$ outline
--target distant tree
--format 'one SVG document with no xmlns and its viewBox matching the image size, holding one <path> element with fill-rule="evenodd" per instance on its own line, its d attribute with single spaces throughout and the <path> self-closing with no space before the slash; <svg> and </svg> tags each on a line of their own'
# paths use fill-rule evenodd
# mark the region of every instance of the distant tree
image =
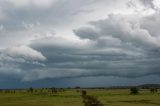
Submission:
<svg viewBox="0 0 160 106">
<path fill-rule="evenodd" d="M 80 87 L 78 86 L 76 86 L 75 89 L 80 89 Z"/>
<path fill-rule="evenodd" d="M 151 88 L 150 91 L 152 93 L 156 93 L 158 91 L 157 88 Z"/>
<path fill-rule="evenodd" d="M 29 92 L 33 93 L 33 89 L 34 90 L 31 86 L 29 89 Z"/>
<path fill-rule="evenodd" d="M 51 89 L 50 87 L 51 92 L 56 94 L 58 91 L 56 88 L 52 87 Z"/>
<path fill-rule="evenodd" d="M 139 93 L 139 89 L 135 87 L 130 89 L 130 94 L 134 94 L 135 95 Z"/>
</svg>

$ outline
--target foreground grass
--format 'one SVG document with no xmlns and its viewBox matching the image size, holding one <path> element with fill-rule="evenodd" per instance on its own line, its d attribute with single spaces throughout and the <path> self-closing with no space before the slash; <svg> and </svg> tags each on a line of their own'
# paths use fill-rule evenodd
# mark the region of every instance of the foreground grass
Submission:
<svg viewBox="0 0 160 106">
<path fill-rule="evenodd" d="M 66 91 L 63 93 L 59 93 L 55 95 L 42 94 L 28 93 L 14 93 L 16 94 L 10 93 L 0 93 L 0 106 L 83 106 L 82 100 L 80 95 L 73 91 L 68 90 L 70 91 Z"/>
<path fill-rule="evenodd" d="M 56 94 L 35 93 L 27 93 L 22 92 L 10 93 L 0 93 L 0 106 L 82 106 L 84 105 L 82 101 L 81 93 L 80 92 L 76 92 L 76 90 L 66 90 L 65 92 L 61 92 Z M 160 106 L 160 93 L 156 93 L 154 94 L 149 92 L 151 91 L 148 90 L 141 90 L 139 95 L 130 95 L 128 89 L 100 89 L 102 90 L 96 89 L 95 90 L 91 89 L 92 90 L 87 89 L 87 94 L 90 95 L 98 97 L 98 100 L 106 106 Z"/>
</svg>

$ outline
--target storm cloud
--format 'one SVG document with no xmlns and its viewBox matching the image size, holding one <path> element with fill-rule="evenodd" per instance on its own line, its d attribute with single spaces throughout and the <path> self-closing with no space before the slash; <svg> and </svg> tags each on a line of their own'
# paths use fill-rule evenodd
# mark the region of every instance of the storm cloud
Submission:
<svg viewBox="0 0 160 106">
<path fill-rule="evenodd" d="M 132 78 L 143 77 L 153 75 L 160 75 L 160 33 L 159 29 L 160 23 L 159 4 L 158 6 L 159 1 L 155 0 L 139 0 L 135 1 L 131 0 L 98 0 L 100 1 L 92 0 L 84 1 L 86 0 L 68 0 L 49 0 L 20 0 L 22 1 L 14 0 L 2 0 L 0 3 L 0 77 L 6 79 L 11 76 L 14 79 L 21 81 L 26 81 L 41 80 L 49 78 L 50 79 L 92 77 L 100 77 L 102 76 L 107 77 L 114 76 L 128 78 Z M 115 7 L 110 6 L 115 4 Z"/>
</svg>

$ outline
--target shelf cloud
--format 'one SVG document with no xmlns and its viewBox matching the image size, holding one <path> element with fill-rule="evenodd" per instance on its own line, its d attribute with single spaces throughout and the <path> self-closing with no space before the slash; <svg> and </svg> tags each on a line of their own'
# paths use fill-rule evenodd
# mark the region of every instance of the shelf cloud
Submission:
<svg viewBox="0 0 160 106">
<path fill-rule="evenodd" d="M 35 81 L 47 79 L 75 78 L 88 77 L 98 77 L 102 76 L 107 77 L 112 76 L 128 78 L 132 78 L 143 77 L 153 75 L 160 75 L 160 33 L 159 29 L 160 21 L 160 2 L 157 0 L 138 0 L 136 1 L 130 0 L 75 0 L 27 0 L 2 0 L 0 3 L 0 76 L 3 79 L 15 79 L 19 81 Z"/>
</svg>

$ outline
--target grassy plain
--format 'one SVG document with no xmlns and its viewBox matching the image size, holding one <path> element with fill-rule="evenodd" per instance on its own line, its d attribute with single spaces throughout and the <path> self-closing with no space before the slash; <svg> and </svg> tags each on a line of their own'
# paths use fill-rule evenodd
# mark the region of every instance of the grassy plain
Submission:
<svg viewBox="0 0 160 106">
<path fill-rule="evenodd" d="M 81 95 L 81 93 L 74 89 L 68 89 L 63 92 L 58 92 L 57 94 L 41 93 L 34 93 L 22 92 L 16 91 L 16 93 L 3 93 L 5 92 L 0 93 L 0 106 L 84 106 L 83 102 Z M 140 90 L 140 94 L 136 95 L 130 95 L 130 93 L 129 89 L 88 89 L 86 90 L 88 95 L 96 96 L 104 105 L 105 106 L 160 106 L 160 91 L 157 92 L 159 93 L 150 93 L 150 91 L 148 90 Z"/>
<path fill-rule="evenodd" d="M 97 96 L 100 101 L 105 105 L 103 106 L 160 106 L 160 93 L 150 93 L 150 90 L 140 90 L 140 94 L 136 95 L 130 95 L 130 90 L 128 89 L 110 89 L 106 90 L 89 90 L 88 92 L 89 94 Z"/>
</svg>

